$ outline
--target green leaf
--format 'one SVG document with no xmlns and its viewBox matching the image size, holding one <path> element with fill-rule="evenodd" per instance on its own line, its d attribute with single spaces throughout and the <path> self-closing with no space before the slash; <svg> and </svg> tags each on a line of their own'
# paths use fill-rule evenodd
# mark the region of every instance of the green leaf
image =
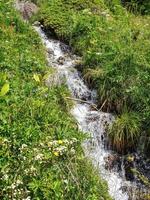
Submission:
<svg viewBox="0 0 150 200">
<path fill-rule="evenodd" d="M 5 81 L 6 81 L 7 75 L 3 73 L 0 73 L 0 80 Z"/>
<path fill-rule="evenodd" d="M 5 83 L 2 88 L 0 94 L 0 96 L 5 96 L 9 91 L 9 84 L 7 83 Z"/>
<path fill-rule="evenodd" d="M 36 74 L 34 74 L 33 78 L 34 78 L 36 82 L 40 82 L 40 79 L 38 75 Z"/>
</svg>

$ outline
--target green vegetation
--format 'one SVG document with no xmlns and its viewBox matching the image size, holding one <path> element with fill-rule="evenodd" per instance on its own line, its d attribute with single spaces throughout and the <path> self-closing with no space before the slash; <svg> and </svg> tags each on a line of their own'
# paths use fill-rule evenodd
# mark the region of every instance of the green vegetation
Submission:
<svg viewBox="0 0 150 200">
<path fill-rule="evenodd" d="M 140 123 L 140 122 L 138 118 L 138 115 L 132 112 L 133 113 L 127 113 L 129 112 L 125 113 L 124 113 L 119 117 L 116 120 L 108 133 L 109 133 L 109 137 L 111 138 L 112 144 L 116 149 L 117 147 L 117 151 L 121 152 L 125 152 L 126 149 L 132 149 L 132 148 L 138 141 L 138 137 L 140 134 L 140 129 L 139 131 Z"/>
<path fill-rule="evenodd" d="M 138 170 L 133 168 L 133 169 L 130 170 L 139 178 L 140 182 L 141 181 L 146 185 L 149 187 L 150 187 L 150 183 L 149 179 L 142 175 Z M 149 196 L 149 195 L 148 194 L 148 196 Z M 145 199 L 146 199 L 146 198 L 145 197 Z"/>
<path fill-rule="evenodd" d="M 1 149 L 1 185 L 0 183 L 1 190 L 0 195 L 3 200 L 15 199 L 22 200 L 36 199 L 59 200 L 81 200 L 79 199 L 89 200 L 110 199 L 107 192 L 107 187 L 97 175 L 98 172 L 93 170 L 90 162 L 84 159 L 81 144 L 84 135 L 77 130 L 77 126 L 67 111 L 70 106 L 64 98 L 69 95 L 65 85 L 48 88 L 44 84 L 45 74 L 51 73 L 47 67 L 44 48 L 36 32 L 27 24 L 22 21 L 20 17 L 13 8 L 11 1 L 3 0 L 0 3 L 0 131 L 1 135 L 0 139 Z"/>
<path fill-rule="evenodd" d="M 124 5 L 128 8 L 128 10 L 132 11 L 133 12 L 138 12 L 142 14 L 150 14 L 150 1 L 148 0 L 123 0 Z"/>
<path fill-rule="evenodd" d="M 58 38 L 68 42 L 73 48 L 76 53 L 80 54 L 83 58 L 83 68 L 82 70 L 86 80 L 96 88 L 99 96 L 98 101 L 99 106 L 103 105 L 103 111 L 113 112 L 117 114 L 120 119 L 115 123 L 112 129 L 113 141 L 117 141 L 121 137 L 128 141 L 132 138 L 135 140 L 142 134 L 149 138 L 150 134 L 149 126 L 150 128 L 150 67 L 150 15 L 142 16 L 133 14 L 128 12 L 126 8 L 121 5 L 120 0 L 113 0 L 109 1 L 105 0 L 95 0 L 91 1 L 81 0 L 48 0 L 41 3 L 38 0 L 37 3 L 41 9 L 37 17 L 44 25 L 46 29 L 50 30 L 55 32 Z M 122 120 L 126 114 L 129 111 L 128 120 Z M 135 129 L 131 125 L 135 125 Z M 125 129 L 128 129 L 127 134 Z M 132 116 L 138 116 L 135 118 Z"/>
</svg>

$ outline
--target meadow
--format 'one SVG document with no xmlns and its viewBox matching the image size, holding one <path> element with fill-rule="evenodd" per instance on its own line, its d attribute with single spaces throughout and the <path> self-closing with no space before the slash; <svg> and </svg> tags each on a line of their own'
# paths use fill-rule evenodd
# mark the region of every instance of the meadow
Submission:
<svg viewBox="0 0 150 200">
<path fill-rule="evenodd" d="M 45 85 L 45 79 L 48 75 L 52 75 L 56 72 L 47 66 L 46 51 L 38 35 L 29 23 L 25 23 L 18 12 L 14 8 L 13 1 L 3 0 L 0 3 L 0 128 L 1 160 L 0 164 L 1 172 L 0 197 L 4 200 L 16 199 L 27 200 L 52 199 L 57 200 L 64 199 L 77 200 L 81 199 L 92 200 L 104 199 L 107 200 L 111 199 L 108 194 L 106 183 L 97 176 L 97 171 L 92 166 L 90 162 L 85 159 L 82 151 L 81 144 L 85 137 L 82 133 L 78 131 L 77 125 L 70 114 L 69 111 L 72 105 L 66 101 L 66 96 L 70 95 L 65 84 L 60 85 L 56 85 L 49 87 Z"/>
</svg>

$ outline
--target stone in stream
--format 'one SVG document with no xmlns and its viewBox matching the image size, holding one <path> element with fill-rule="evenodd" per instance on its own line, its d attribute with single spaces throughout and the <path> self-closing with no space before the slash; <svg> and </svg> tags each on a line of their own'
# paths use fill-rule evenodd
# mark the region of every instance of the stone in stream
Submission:
<svg viewBox="0 0 150 200">
<path fill-rule="evenodd" d="M 63 52 L 65 53 L 69 53 L 70 55 L 71 48 L 70 50 L 69 46 L 62 43 L 60 43 L 60 47 Z"/>
<path fill-rule="evenodd" d="M 33 24 L 33 26 L 38 26 L 36 27 L 41 26 L 41 23 L 39 21 L 35 21 Z"/>
<path fill-rule="evenodd" d="M 124 162 L 125 174 L 126 179 L 130 181 L 133 181 L 135 177 L 134 178 L 134 174 L 132 170 L 133 168 L 134 170 L 134 156 L 130 156 L 130 155 L 126 157 Z"/>
<path fill-rule="evenodd" d="M 115 155 L 111 154 L 104 158 L 105 160 L 105 168 L 110 171 L 115 167 L 120 164 L 121 164 L 120 161 L 120 159 L 118 155 Z"/>
<path fill-rule="evenodd" d="M 47 48 L 47 53 L 51 55 L 54 55 L 54 51 L 50 48 Z"/>
<path fill-rule="evenodd" d="M 63 65 L 65 61 L 65 58 L 61 56 L 57 59 L 58 64 Z"/>
</svg>

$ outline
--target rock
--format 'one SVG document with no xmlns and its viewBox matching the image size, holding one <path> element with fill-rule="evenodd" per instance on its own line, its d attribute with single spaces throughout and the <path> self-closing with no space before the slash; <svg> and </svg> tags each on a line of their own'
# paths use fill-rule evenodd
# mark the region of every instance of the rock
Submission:
<svg viewBox="0 0 150 200">
<path fill-rule="evenodd" d="M 65 58 L 61 56 L 57 59 L 57 62 L 61 65 L 63 65 L 65 60 Z"/>
<path fill-rule="evenodd" d="M 134 167 L 134 157 L 131 155 L 129 155 L 125 158 L 124 163 L 125 175 L 127 180 L 132 181 L 134 180 L 134 174 L 132 170 Z"/>
<path fill-rule="evenodd" d="M 36 21 L 32 24 L 35 26 L 40 26 L 42 24 L 38 21 Z"/>
<path fill-rule="evenodd" d="M 60 47 L 63 52 L 66 53 L 70 53 L 71 49 L 70 50 L 69 46 L 62 43 L 60 43 Z"/>
<path fill-rule="evenodd" d="M 81 59 L 79 60 L 80 59 L 75 59 L 74 64 L 75 62 L 75 64 L 78 68 L 79 70 L 79 66 L 82 67 L 83 67 L 82 64 L 83 64 Z"/>
<path fill-rule="evenodd" d="M 34 3 L 27 1 L 23 1 L 17 0 L 15 3 L 15 5 L 16 9 L 20 11 L 21 14 L 25 20 L 29 20 L 32 16 L 32 15 L 37 13 L 38 12 L 38 8 Z"/>
<path fill-rule="evenodd" d="M 48 48 L 47 51 L 48 54 L 53 55 L 54 55 L 54 51 L 50 48 Z"/>
<path fill-rule="evenodd" d="M 105 157 L 105 167 L 106 169 L 111 171 L 115 165 L 116 165 L 119 160 L 119 157 L 116 155 L 110 155 L 112 154 L 108 155 L 109 156 Z"/>
</svg>

